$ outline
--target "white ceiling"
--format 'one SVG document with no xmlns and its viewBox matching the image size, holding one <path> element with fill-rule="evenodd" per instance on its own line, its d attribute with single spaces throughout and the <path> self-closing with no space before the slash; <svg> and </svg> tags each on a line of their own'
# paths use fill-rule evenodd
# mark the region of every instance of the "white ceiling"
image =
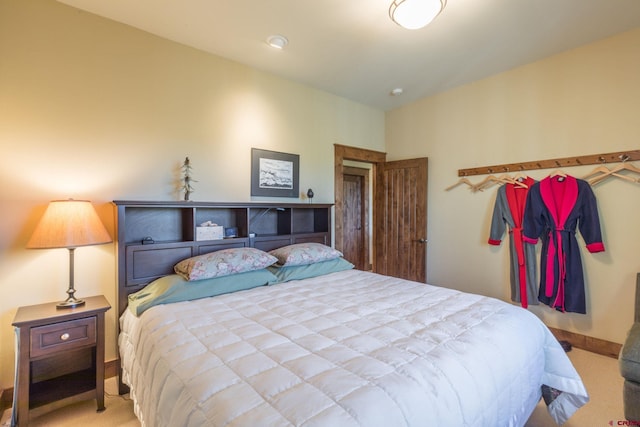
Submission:
<svg viewBox="0 0 640 427">
<path fill-rule="evenodd" d="M 449 0 L 445 10 L 428 26 L 419 30 L 405 30 L 389 20 L 388 11 L 391 0 L 68 0 L 58 0 L 63 3 L 220 56 L 386 111 L 427 96 L 640 26 L 640 0 Z M 271 34 L 283 34 L 290 40 L 284 51 L 271 49 L 264 40 Z M 401 96 L 391 96 L 390 91 L 398 87 L 405 89 Z"/>
</svg>

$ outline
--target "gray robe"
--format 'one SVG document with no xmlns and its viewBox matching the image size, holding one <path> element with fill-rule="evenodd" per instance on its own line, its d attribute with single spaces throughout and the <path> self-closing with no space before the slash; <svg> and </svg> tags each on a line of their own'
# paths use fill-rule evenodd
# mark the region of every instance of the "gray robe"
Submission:
<svg viewBox="0 0 640 427">
<path fill-rule="evenodd" d="M 510 274 L 511 300 L 520 303 L 526 308 L 528 304 L 538 304 L 538 288 L 536 252 L 536 245 L 524 244 L 522 229 L 522 223 L 524 212 L 524 206 L 528 189 L 510 184 L 506 184 L 498 188 L 493 214 L 488 244 L 500 245 L 503 235 L 509 226 Z M 535 181 L 529 177 L 527 184 L 529 188 Z M 526 300 L 522 299 L 522 291 L 526 287 Z M 521 288 L 521 277 L 525 277 L 525 286 Z M 513 213 L 518 213 L 519 218 L 514 221 Z M 507 186 L 512 186 L 509 189 L 511 196 L 507 196 Z M 510 207 L 509 201 L 513 202 Z"/>
</svg>

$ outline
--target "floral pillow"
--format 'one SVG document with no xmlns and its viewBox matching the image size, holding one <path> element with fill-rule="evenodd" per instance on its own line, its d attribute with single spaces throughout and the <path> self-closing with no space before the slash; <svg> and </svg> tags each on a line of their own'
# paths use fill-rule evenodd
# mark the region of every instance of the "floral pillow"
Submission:
<svg viewBox="0 0 640 427">
<path fill-rule="evenodd" d="M 305 265 L 337 258 L 344 256 L 341 252 L 325 245 L 317 243 L 301 243 L 287 246 L 270 251 L 269 254 L 277 258 L 277 265 L 284 266 Z"/>
<path fill-rule="evenodd" d="M 277 258 L 263 251 L 253 248 L 231 248 L 210 253 L 186 259 L 181 261 L 174 266 L 174 272 L 189 281 L 193 281 L 251 271 L 265 268 L 277 262 Z"/>
</svg>

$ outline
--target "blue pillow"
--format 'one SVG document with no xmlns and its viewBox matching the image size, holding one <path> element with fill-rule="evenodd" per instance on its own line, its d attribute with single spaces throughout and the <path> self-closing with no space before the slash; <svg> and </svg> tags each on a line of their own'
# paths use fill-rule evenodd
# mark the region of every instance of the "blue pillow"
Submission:
<svg viewBox="0 0 640 427">
<path fill-rule="evenodd" d="M 148 309 L 156 305 L 199 299 L 253 288 L 278 282 L 278 280 L 272 273 L 265 269 L 194 281 L 188 281 L 176 274 L 165 276 L 155 280 L 139 291 L 128 296 L 128 307 L 131 312 L 138 316 Z"/>
<path fill-rule="evenodd" d="M 303 265 L 285 266 L 281 267 L 276 265 L 266 268 L 270 271 L 277 277 L 278 283 L 309 278 L 329 274 L 335 272 L 352 269 L 355 266 L 341 257 L 330 260 Z"/>
</svg>

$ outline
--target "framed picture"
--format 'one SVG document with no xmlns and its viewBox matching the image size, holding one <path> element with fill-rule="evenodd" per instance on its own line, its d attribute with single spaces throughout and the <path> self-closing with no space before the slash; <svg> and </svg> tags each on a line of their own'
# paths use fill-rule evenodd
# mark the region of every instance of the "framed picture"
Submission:
<svg viewBox="0 0 640 427">
<path fill-rule="evenodd" d="M 299 197 L 299 155 L 278 152 L 252 148 L 251 177 L 251 196 L 286 197 Z"/>
</svg>

